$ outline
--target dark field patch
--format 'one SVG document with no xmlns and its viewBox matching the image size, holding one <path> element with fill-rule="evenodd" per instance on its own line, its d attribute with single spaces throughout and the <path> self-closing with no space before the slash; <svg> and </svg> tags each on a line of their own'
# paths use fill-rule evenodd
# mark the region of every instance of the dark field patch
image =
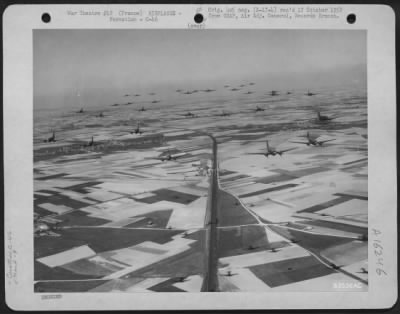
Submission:
<svg viewBox="0 0 400 314">
<path fill-rule="evenodd" d="M 155 264 L 153 264 L 150 270 L 143 272 L 142 270 L 137 274 L 146 278 L 155 277 L 185 277 L 193 275 L 200 275 L 204 274 L 205 270 L 205 252 L 191 250 L 189 251 L 178 255 L 172 258 L 172 257 L 164 261 L 158 262 Z"/>
<path fill-rule="evenodd" d="M 314 213 L 328 208 L 336 205 L 341 204 L 348 201 L 352 199 L 352 197 L 348 196 L 339 196 L 339 197 L 332 200 L 309 207 L 299 211 L 297 212 L 300 213 L 306 212 L 309 213 Z"/>
<path fill-rule="evenodd" d="M 226 229 L 218 228 L 218 258 L 245 254 L 277 248 L 283 247 L 289 244 L 286 242 L 278 242 L 270 243 L 269 241 L 264 227 L 260 226 L 244 226 L 240 227 Z"/>
<path fill-rule="evenodd" d="M 69 207 L 73 209 L 79 209 L 86 206 L 90 205 L 89 203 L 85 203 L 71 198 L 58 192 L 54 191 L 41 190 L 40 192 L 51 194 L 50 196 L 45 196 L 37 194 L 35 194 L 35 198 L 34 203 L 35 205 L 39 205 L 45 203 L 50 203 L 56 205 L 63 205 Z"/>
<path fill-rule="evenodd" d="M 40 177 L 36 177 L 35 180 L 48 180 L 62 177 L 69 174 L 65 173 L 58 173 L 60 174 L 56 174 L 47 176 Z"/>
<path fill-rule="evenodd" d="M 363 196 L 354 194 L 342 193 L 338 193 L 334 194 L 335 196 L 348 197 L 352 199 L 355 199 L 366 200 L 367 202 L 368 198 L 367 196 Z"/>
<path fill-rule="evenodd" d="M 362 158 L 357 160 L 344 163 L 342 164 L 344 165 L 348 165 L 358 163 L 363 162 L 368 160 L 368 157 L 364 158 Z"/>
<path fill-rule="evenodd" d="M 333 236 L 322 235 L 318 234 L 318 235 L 300 231 L 295 230 L 287 229 L 283 227 L 274 226 L 270 226 L 271 229 L 286 238 L 296 241 L 298 245 L 320 256 L 320 251 L 339 245 L 347 243 L 354 241 L 353 239 L 342 238 Z"/>
<path fill-rule="evenodd" d="M 34 240 L 35 258 L 38 258 L 59 253 L 77 246 L 88 245 L 97 253 L 106 251 L 115 250 L 132 246 L 147 241 L 152 241 L 161 244 L 171 241 L 171 237 L 182 231 L 175 230 L 144 230 L 128 229 L 106 228 L 92 228 L 76 227 L 78 228 L 64 229 L 57 230 L 57 233 L 61 235 L 60 237 L 36 237 Z"/>
<path fill-rule="evenodd" d="M 75 273 L 61 267 L 57 267 L 51 268 L 39 262 L 35 261 L 34 264 L 34 281 L 43 280 L 71 280 L 90 279 L 96 277 L 89 274 L 84 275 Z"/>
<path fill-rule="evenodd" d="M 218 202 L 219 206 L 218 211 L 218 226 L 231 226 L 247 224 L 254 224 L 258 222 L 240 203 L 237 199 L 230 194 L 222 190 L 219 190 L 218 197 Z"/>
<path fill-rule="evenodd" d="M 334 273 L 334 270 L 322 264 L 312 256 L 306 256 L 308 257 L 303 257 L 280 261 L 266 264 L 249 267 L 249 268 L 253 273 L 270 287 L 275 287 L 324 276 Z"/>
<path fill-rule="evenodd" d="M 63 220 L 60 222 L 59 226 L 96 226 L 104 224 L 110 222 L 109 220 L 93 217 L 88 216 L 88 213 L 78 210 L 76 210 L 71 212 L 57 216 L 57 219 Z"/>
<path fill-rule="evenodd" d="M 54 214 L 54 213 L 43 208 L 42 208 L 39 206 L 35 204 L 34 208 L 34 212 L 38 214 L 40 215 L 38 216 L 46 216 Z"/>
<path fill-rule="evenodd" d="M 233 182 L 233 181 L 246 178 L 250 178 L 249 176 L 241 174 L 238 174 L 238 175 L 228 178 L 220 178 L 221 183 L 228 182 Z"/>
<path fill-rule="evenodd" d="M 219 176 L 223 176 L 233 174 L 236 172 L 232 171 L 231 171 L 223 169 L 222 170 L 218 170 L 220 171 L 218 172 Z"/>
<path fill-rule="evenodd" d="M 305 220 L 303 221 L 298 221 L 301 223 L 307 224 L 307 225 L 324 227 L 338 230 L 348 232 L 359 234 L 368 234 L 368 228 L 356 226 L 345 224 L 328 221 L 320 220 Z"/>
<path fill-rule="evenodd" d="M 205 273 L 205 262 L 207 257 L 206 252 L 206 234 L 204 229 L 186 236 L 187 238 L 196 240 L 198 240 L 190 245 L 190 249 L 162 260 L 159 262 L 152 264 L 130 273 L 122 278 L 125 279 L 144 278 L 157 277 L 184 277 L 197 274 L 201 275 Z"/>
<path fill-rule="evenodd" d="M 125 226 L 125 227 L 130 228 L 140 227 L 159 228 L 165 228 L 167 225 L 171 215 L 173 211 L 172 209 L 168 210 L 163 210 L 155 211 L 148 213 L 144 215 L 140 215 L 131 217 L 132 218 L 136 218 L 143 217 L 146 218 L 136 222 L 135 222 Z"/>
<path fill-rule="evenodd" d="M 286 184 L 278 186 L 277 186 L 253 192 L 245 194 L 239 195 L 240 198 L 244 197 L 248 197 L 262 194 L 274 191 L 276 191 L 298 186 L 296 185 L 298 184 Z"/>
<path fill-rule="evenodd" d="M 107 282 L 109 280 L 96 280 L 92 281 L 67 281 L 43 282 L 39 282 L 34 285 L 34 291 L 37 292 L 85 292 L 90 290 L 94 288 Z"/>
<path fill-rule="evenodd" d="M 63 187 L 63 189 L 70 190 L 74 191 L 78 193 L 84 194 L 91 193 L 86 188 L 95 186 L 104 182 L 99 181 L 90 181 L 92 182 L 87 182 L 70 186 L 66 187 Z"/>
<path fill-rule="evenodd" d="M 147 198 L 136 199 L 137 201 L 145 203 L 150 204 L 161 201 L 166 201 L 178 203 L 183 204 L 188 204 L 199 198 L 199 196 L 181 192 L 176 191 L 167 189 L 158 189 L 160 190 L 152 191 L 152 193 L 157 195 L 146 197 Z"/>
<path fill-rule="evenodd" d="M 157 292 L 185 292 L 185 290 L 180 289 L 172 285 L 176 283 L 177 283 L 179 279 L 177 278 L 172 278 L 167 280 L 149 288 L 148 290 L 154 291 Z"/>
<path fill-rule="evenodd" d="M 322 167 L 313 167 L 311 168 L 304 169 L 298 170 L 290 171 L 289 175 L 296 177 L 301 177 L 313 174 L 330 170 L 330 169 Z"/>
<path fill-rule="evenodd" d="M 280 174 L 269 176 L 255 180 L 255 182 L 259 183 L 263 183 L 266 184 L 280 182 L 292 180 L 298 178 L 290 174 L 286 174 L 282 173 L 283 174 Z M 275 171 L 277 170 L 273 170 L 271 171 Z"/>
<path fill-rule="evenodd" d="M 100 159 L 101 156 L 98 155 L 94 156 L 93 155 L 85 156 L 81 154 L 82 157 L 71 159 L 63 159 L 54 161 L 55 164 L 67 163 L 80 161 L 89 160 Z"/>
</svg>

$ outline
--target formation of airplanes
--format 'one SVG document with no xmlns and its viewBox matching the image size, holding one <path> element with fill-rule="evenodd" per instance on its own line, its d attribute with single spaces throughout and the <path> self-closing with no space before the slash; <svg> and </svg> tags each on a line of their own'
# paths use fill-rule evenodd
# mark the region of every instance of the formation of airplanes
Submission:
<svg viewBox="0 0 400 314">
<path fill-rule="evenodd" d="M 321 146 L 325 143 L 336 139 L 330 139 L 322 140 L 317 136 L 312 136 L 308 131 L 304 139 L 306 140 L 300 141 L 301 140 L 291 141 L 291 143 L 304 144 L 308 146 Z M 262 152 L 249 153 L 251 154 L 262 155 L 266 157 L 273 156 L 282 156 L 285 152 L 293 150 L 294 148 L 279 150 L 271 146 L 268 140 L 266 140 L 266 150 Z M 316 110 L 317 117 L 316 122 L 330 122 L 338 117 L 330 116 L 321 114 L 320 110 Z M 170 160 L 175 160 L 183 154 L 172 154 L 168 152 L 168 153 L 160 157 L 161 161 Z M 230 88 L 231 85 L 224 85 L 224 88 L 228 88 L 232 91 L 237 91 L 246 86 L 251 86 L 255 85 L 254 81 L 247 84 L 240 84 L 238 88 Z M 232 115 L 230 114 L 242 113 L 242 111 L 238 112 L 227 112 L 223 110 L 219 113 L 213 115 L 215 116 L 226 117 Z M 44 142 L 51 143 L 56 142 L 56 136 L 53 130 L 52 136 L 42 141 Z M 188 118 L 200 117 L 190 111 L 179 115 Z M 136 134 L 141 135 L 143 132 L 138 122 L 137 128 L 129 132 L 131 134 Z M 184 91 L 180 88 L 175 91 L 182 94 L 190 94 L 199 92 L 199 90 Z M 82 146 L 89 147 L 97 145 L 96 144 L 92 135 L 91 140 Z M 252 111 L 257 113 L 267 110 L 257 105 Z M 279 95 L 279 91 L 273 90 L 269 92 L 270 97 Z M 209 93 L 217 90 L 208 88 L 200 91 Z M 141 95 L 136 93 L 137 94 L 123 94 L 124 97 L 134 96 L 137 97 Z M 309 90 L 305 95 L 310 96 L 317 95 Z M 143 106 L 136 110 L 140 112 L 148 110 Z M 103 118 L 104 116 L 103 112 L 101 112 L 95 117 Z M 84 113 L 84 107 L 75 113 Z M 159 103 L 161 100 L 154 100 L 150 103 Z M 248 91 L 244 94 L 252 94 L 252 91 Z M 124 105 L 133 104 L 133 102 L 128 102 Z M 116 103 L 111 106 L 119 106 L 120 104 Z M 156 95 L 152 91 L 149 95 Z M 292 94 L 289 90 L 286 94 Z"/>
</svg>

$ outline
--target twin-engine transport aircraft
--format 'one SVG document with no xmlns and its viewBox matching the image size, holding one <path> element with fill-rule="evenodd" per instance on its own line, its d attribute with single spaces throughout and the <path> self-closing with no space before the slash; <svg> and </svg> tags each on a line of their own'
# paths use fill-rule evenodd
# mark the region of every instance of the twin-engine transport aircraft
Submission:
<svg viewBox="0 0 400 314">
<path fill-rule="evenodd" d="M 46 140 L 43 141 L 45 142 L 56 142 L 55 133 L 53 130 L 52 136 Z"/>
<path fill-rule="evenodd" d="M 140 123 L 138 123 L 137 126 L 137 128 L 133 131 L 130 132 L 130 134 L 142 134 L 143 132 L 144 131 L 140 130 Z"/>
<path fill-rule="evenodd" d="M 320 141 L 322 140 L 318 140 L 319 137 L 312 137 L 308 131 L 306 137 L 307 141 L 292 141 L 290 142 L 295 143 L 306 144 L 307 146 L 311 145 L 316 146 L 320 146 L 325 143 L 328 142 L 335 140 L 336 139 L 331 139 Z"/>
<path fill-rule="evenodd" d="M 282 156 L 283 153 L 292 150 L 296 149 L 295 148 L 291 148 L 283 150 L 278 150 L 274 148 L 269 145 L 269 141 L 267 139 L 266 144 L 266 152 L 262 152 L 250 153 L 248 154 L 259 155 L 263 155 L 266 157 L 280 155 L 278 156 Z"/>
<path fill-rule="evenodd" d="M 179 114 L 182 116 L 190 118 L 194 118 L 195 116 L 195 114 L 189 111 L 190 112 L 188 112 L 185 114 Z"/>
<path fill-rule="evenodd" d="M 316 113 L 317 111 L 317 115 L 318 121 L 319 121 L 323 122 L 332 120 L 336 118 L 337 117 L 330 117 L 322 115 L 321 115 L 320 111 L 317 110 Z"/>
<path fill-rule="evenodd" d="M 175 160 L 181 157 L 187 154 L 185 153 L 179 153 L 171 154 L 171 153 L 168 149 L 167 154 L 164 154 L 157 158 L 158 159 L 164 162 L 164 161 L 168 161 Z"/>
</svg>

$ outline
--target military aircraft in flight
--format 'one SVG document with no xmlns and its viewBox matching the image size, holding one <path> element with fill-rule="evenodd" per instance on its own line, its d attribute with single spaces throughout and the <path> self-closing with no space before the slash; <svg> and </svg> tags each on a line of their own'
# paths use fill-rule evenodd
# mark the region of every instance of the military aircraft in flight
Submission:
<svg viewBox="0 0 400 314">
<path fill-rule="evenodd" d="M 324 143 L 332 141 L 337 139 L 331 139 L 320 141 L 322 140 L 318 140 L 319 136 L 315 137 L 316 136 L 311 136 L 309 132 L 307 132 L 306 137 L 307 141 L 291 141 L 291 143 L 296 143 L 305 144 L 308 146 L 312 145 L 315 146 L 322 146 Z"/>
<path fill-rule="evenodd" d="M 56 142 L 55 133 L 53 130 L 52 136 L 46 140 L 43 141 L 45 142 Z"/>
<path fill-rule="evenodd" d="M 253 94 L 255 92 L 249 91 L 246 92 L 246 93 L 243 94 Z"/>
<path fill-rule="evenodd" d="M 83 146 L 87 147 L 95 146 L 94 138 L 92 135 L 91 140 L 91 141 Z"/>
<path fill-rule="evenodd" d="M 261 152 L 249 153 L 247 154 L 256 155 L 263 155 L 268 158 L 271 154 L 271 156 L 275 156 L 277 155 L 282 156 L 283 153 L 286 152 L 296 149 L 297 148 L 290 148 L 282 150 L 278 150 L 275 148 L 270 146 L 268 140 L 266 140 L 266 150 L 265 152 Z"/>
<path fill-rule="evenodd" d="M 188 112 L 185 114 L 181 114 L 179 115 L 189 118 L 193 118 L 197 116 L 193 113 L 189 111 L 190 112 Z"/>
<path fill-rule="evenodd" d="M 337 265 L 333 263 L 330 263 L 329 266 L 333 269 L 338 270 L 342 268 L 344 266 L 342 265 Z"/>
<path fill-rule="evenodd" d="M 171 153 L 169 149 L 167 152 L 167 153 L 160 154 L 162 155 L 157 158 L 158 159 L 162 161 L 162 162 L 167 161 L 175 160 L 187 154 L 185 153 Z"/>
<path fill-rule="evenodd" d="M 140 122 L 139 124 L 138 122 L 137 127 L 135 130 L 131 131 L 130 130 L 130 134 L 142 134 L 143 132 L 140 128 Z"/>
<path fill-rule="evenodd" d="M 368 270 L 366 268 L 362 267 L 361 267 L 359 272 L 356 273 L 359 273 L 368 274 Z"/>
<path fill-rule="evenodd" d="M 234 276 L 239 274 L 237 273 L 233 273 L 231 272 L 233 271 L 229 270 L 224 274 L 222 274 L 222 276 L 226 276 L 229 277 Z"/>
<path fill-rule="evenodd" d="M 188 278 L 184 276 L 179 276 L 181 277 L 176 277 L 175 280 L 177 282 L 185 282 L 189 280 Z"/>
<path fill-rule="evenodd" d="M 309 89 L 305 95 L 310 96 L 316 95 L 317 94 L 310 92 Z"/>
<path fill-rule="evenodd" d="M 147 111 L 146 110 L 143 105 L 142 108 L 138 109 L 137 110 L 141 112 Z"/>
<path fill-rule="evenodd" d="M 316 110 L 317 116 L 318 121 L 323 122 L 330 121 L 338 117 L 330 117 L 322 115 L 319 110 Z"/>
<path fill-rule="evenodd" d="M 78 113 L 84 113 L 84 111 L 82 107 L 79 111 L 76 112 Z"/>
<path fill-rule="evenodd" d="M 255 106 L 257 107 L 253 110 L 256 112 L 263 111 L 265 111 L 265 108 L 262 108 L 258 106 Z"/>
<path fill-rule="evenodd" d="M 226 112 L 224 110 L 220 113 L 215 115 L 218 116 L 230 116 L 230 113 Z"/>
<path fill-rule="evenodd" d="M 268 94 L 271 96 L 275 96 L 279 95 L 278 91 L 274 90 L 273 90 Z"/>
</svg>

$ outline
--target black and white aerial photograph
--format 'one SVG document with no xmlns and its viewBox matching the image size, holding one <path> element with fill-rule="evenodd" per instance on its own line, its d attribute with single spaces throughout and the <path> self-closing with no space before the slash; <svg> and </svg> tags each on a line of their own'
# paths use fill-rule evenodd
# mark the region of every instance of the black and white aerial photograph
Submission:
<svg viewBox="0 0 400 314">
<path fill-rule="evenodd" d="M 33 29 L 33 192 L 34 289 L 36 293 L 98 292 L 127 293 L 200 292 L 295 292 L 368 291 L 368 154 L 367 103 L 367 34 L 366 30 L 268 29 L 210 29 L 204 30 L 172 29 Z"/>
</svg>

